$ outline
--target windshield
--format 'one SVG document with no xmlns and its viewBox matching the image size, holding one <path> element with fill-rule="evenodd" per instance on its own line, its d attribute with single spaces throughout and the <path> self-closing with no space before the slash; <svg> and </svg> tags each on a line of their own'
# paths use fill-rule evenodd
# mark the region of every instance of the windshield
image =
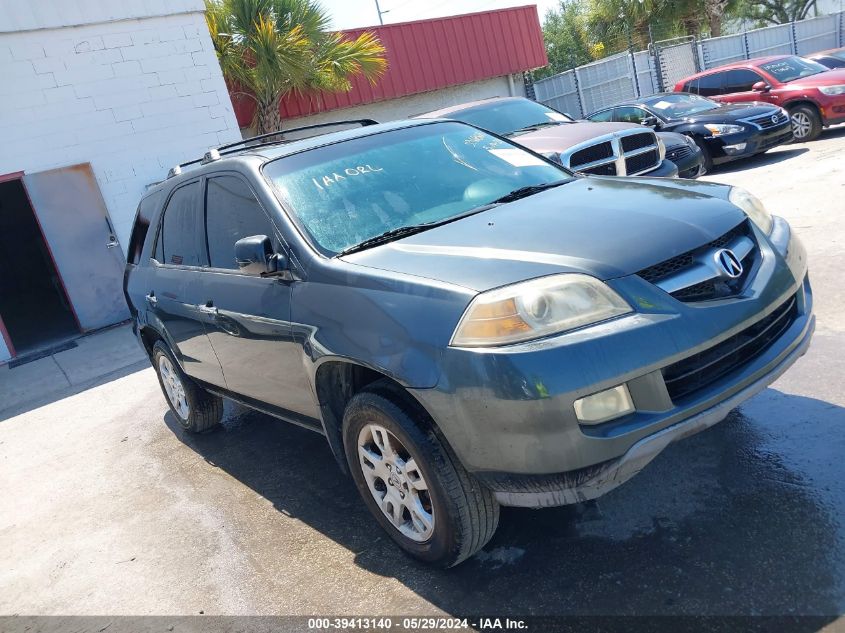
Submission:
<svg viewBox="0 0 845 633">
<path fill-rule="evenodd" d="M 683 118 L 702 112 L 714 109 L 719 108 L 720 104 L 711 100 L 697 95 L 682 93 L 666 94 L 660 95 L 650 100 L 646 100 L 645 104 L 659 114 L 668 119 Z"/>
<path fill-rule="evenodd" d="M 443 117 L 466 122 L 501 135 L 508 135 L 521 131 L 528 131 L 533 127 L 572 121 L 570 118 L 539 103 L 525 99 L 503 101 L 493 101 L 489 104 L 474 107 L 465 111 L 461 111 L 447 114 Z"/>
<path fill-rule="evenodd" d="M 441 221 L 467 213 L 522 187 L 562 181 L 571 178 L 569 173 L 518 147 L 463 124 L 444 122 L 417 126 L 375 134 L 305 151 L 267 163 L 262 171 L 279 192 L 294 220 L 324 254 L 333 255 L 387 231 L 403 227 Z"/>
<path fill-rule="evenodd" d="M 816 62 L 798 57 L 789 57 L 759 65 L 759 67 L 771 75 L 779 82 L 784 83 L 825 72 L 828 68 Z"/>
</svg>

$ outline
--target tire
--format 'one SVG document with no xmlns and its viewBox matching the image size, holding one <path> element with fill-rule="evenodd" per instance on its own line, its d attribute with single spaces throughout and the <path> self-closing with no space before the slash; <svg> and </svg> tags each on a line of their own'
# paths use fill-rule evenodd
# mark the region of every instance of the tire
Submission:
<svg viewBox="0 0 845 633">
<path fill-rule="evenodd" d="M 793 142 L 808 142 L 814 140 L 820 135 L 823 126 L 818 112 L 815 107 L 808 105 L 800 105 L 790 108 L 789 112 L 792 123 L 793 135 Z"/>
<path fill-rule="evenodd" d="M 454 566 L 476 553 L 491 539 L 498 525 L 499 506 L 492 493 L 467 472 L 436 429 L 434 423 L 420 405 L 388 381 L 378 381 L 354 396 L 346 408 L 343 421 L 344 449 L 355 484 L 365 503 L 379 524 L 406 553 L 426 563 L 442 567 Z M 415 515 L 411 515 L 410 508 L 416 508 Z"/>
<path fill-rule="evenodd" d="M 702 154 L 704 173 L 699 175 L 703 175 L 712 172 L 713 168 L 713 163 L 711 154 L 705 143 L 697 137 L 693 137 L 693 139 L 700 150 Z"/>
<path fill-rule="evenodd" d="M 167 403 L 182 428 L 189 433 L 205 433 L 219 425 L 223 415 L 223 402 L 221 398 L 210 393 L 196 384 L 181 369 L 166 344 L 159 339 L 153 346 L 152 361 Z"/>
</svg>

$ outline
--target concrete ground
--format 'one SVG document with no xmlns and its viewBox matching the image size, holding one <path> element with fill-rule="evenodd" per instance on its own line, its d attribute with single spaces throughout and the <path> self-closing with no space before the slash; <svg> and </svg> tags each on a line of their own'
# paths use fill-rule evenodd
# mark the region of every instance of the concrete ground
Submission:
<svg viewBox="0 0 845 633">
<path fill-rule="evenodd" d="M 403 557 L 371 520 L 351 484 L 340 476 L 322 437 L 228 404 L 224 429 L 194 438 L 182 434 L 168 410 L 151 368 L 128 357 L 103 361 L 107 375 L 74 385 L 63 358 L 33 368 L 0 371 L 0 614 L 424 614 L 444 613 L 547 614 L 822 614 L 833 619 L 845 609 L 845 392 L 843 254 L 845 243 L 845 129 L 839 128 L 811 144 L 788 146 L 707 177 L 751 188 L 776 213 L 787 217 L 808 245 L 819 325 L 811 351 L 785 376 L 711 430 L 671 447 L 635 479 L 591 505 L 537 511 L 504 509 L 496 537 L 477 557 L 451 571 L 432 570 Z M 104 351 L 88 348 L 89 359 Z"/>
</svg>

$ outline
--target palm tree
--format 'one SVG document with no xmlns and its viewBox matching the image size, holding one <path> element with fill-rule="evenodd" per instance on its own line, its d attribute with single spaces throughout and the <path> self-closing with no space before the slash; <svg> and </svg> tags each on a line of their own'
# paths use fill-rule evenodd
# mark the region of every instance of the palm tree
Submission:
<svg viewBox="0 0 845 633">
<path fill-rule="evenodd" d="M 254 125 L 258 133 L 272 132 L 281 128 L 280 99 L 291 92 L 300 94 L 310 91 L 336 92 L 350 90 L 352 76 L 361 75 L 373 83 L 386 71 L 385 49 L 373 33 L 365 32 L 353 40 L 328 30 L 331 18 L 316 0 L 206 0 L 206 19 L 224 77 L 235 95 L 253 99 L 256 104 Z"/>
</svg>

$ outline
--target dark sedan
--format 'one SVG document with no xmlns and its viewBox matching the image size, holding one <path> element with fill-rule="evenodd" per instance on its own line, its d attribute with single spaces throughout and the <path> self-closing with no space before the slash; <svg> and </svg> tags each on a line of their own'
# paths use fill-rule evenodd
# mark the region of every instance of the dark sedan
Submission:
<svg viewBox="0 0 845 633">
<path fill-rule="evenodd" d="M 818 52 L 804 57 L 809 59 L 823 65 L 830 69 L 845 68 L 845 47 L 841 48 L 833 49 Z"/>
<path fill-rule="evenodd" d="M 779 145 L 789 142 L 792 138 L 792 129 L 788 113 L 780 107 L 764 103 L 720 103 L 700 96 L 687 93 L 674 92 L 657 94 L 635 100 L 629 100 L 591 114 L 587 118 L 593 121 L 637 122 L 662 131 L 678 132 L 690 136 L 702 151 L 705 167 L 708 171 L 715 165 L 759 154 Z"/>
</svg>

